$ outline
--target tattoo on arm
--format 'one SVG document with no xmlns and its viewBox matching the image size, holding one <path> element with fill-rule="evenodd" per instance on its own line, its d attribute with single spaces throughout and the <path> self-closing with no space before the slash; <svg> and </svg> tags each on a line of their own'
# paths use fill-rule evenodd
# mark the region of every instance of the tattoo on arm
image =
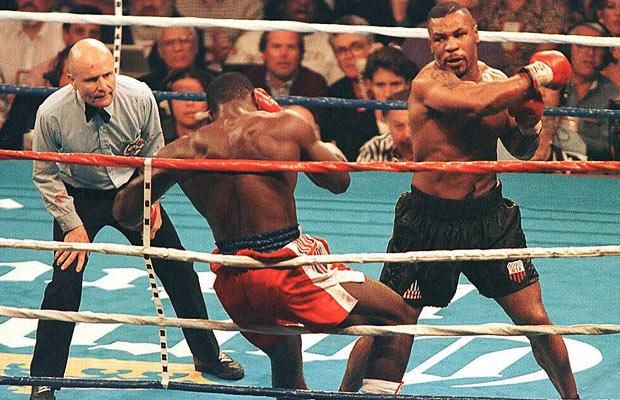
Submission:
<svg viewBox="0 0 620 400">
<path fill-rule="evenodd" d="M 460 82 L 458 79 L 455 79 L 454 75 L 446 71 L 440 70 L 436 70 L 431 72 L 431 78 L 435 81 L 441 84 L 446 89 L 452 90 L 456 88 Z"/>
</svg>

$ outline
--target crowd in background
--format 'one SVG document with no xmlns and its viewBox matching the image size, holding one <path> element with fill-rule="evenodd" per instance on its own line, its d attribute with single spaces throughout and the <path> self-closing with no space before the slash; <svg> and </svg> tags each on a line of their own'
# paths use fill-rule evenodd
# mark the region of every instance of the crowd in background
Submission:
<svg viewBox="0 0 620 400">
<path fill-rule="evenodd" d="M 406 99 L 409 82 L 432 57 L 427 39 L 407 39 L 357 34 L 300 33 L 283 31 L 266 32 L 178 27 L 127 26 L 123 30 L 124 50 L 120 72 L 142 79 L 153 90 L 192 91 L 203 92 L 212 78 L 223 71 L 238 71 L 247 75 L 256 86 L 264 88 L 274 96 L 324 96 L 355 99 Z M 124 3 L 126 15 L 284 20 L 305 22 L 412 27 L 425 27 L 427 13 L 436 0 L 168 0 L 130 0 Z M 65 61 L 69 47 L 82 38 L 93 37 L 112 44 L 114 27 L 90 24 L 46 23 L 30 21 L 0 21 L 0 83 L 58 87 L 67 84 Z M 620 49 L 571 45 L 482 42 L 479 49 L 480 60 L 510 75 L 518 71 L 536 50 L 555 48 L 568 55 L 573 67 L 573 81 L 562 91 L 544 91 L 546 107 L 610 108 L 620 103 Z M 620 0 L 484 0 L 484 7 L 476 0 L 464 0 L 477 21 L 479 30 L 555 33 L 594 36 L 620 36 Z M 350 161 L 407 160 L 406 135 L 394 139 L 393 126 L 398 115 L 365 109 L 318 108 L 301 113 L 315 124 L 323 140 L 335 142 Z M 536 159 L 577 159 L 601 160 L 620 159 L 613 145 L 618 142 L 608 119 L 561 117 L 545 117 L 554 145 L 537 153 Z M 0 101 L 0 148 L 16 149 L 29 148 L 28 132 L 32 129 L 37 108 L 44 98 L 27 95 L 2 95 Z M 203 102 L 173 100 L 160 103 L 163 130 L 167 141 L 192 132 L 209 122 L 208 106 Z M 114 14 L 113 0 L 16 0 L 4 8 L 28 12 L 59 11 L 88 14 Z"/>
</svg>

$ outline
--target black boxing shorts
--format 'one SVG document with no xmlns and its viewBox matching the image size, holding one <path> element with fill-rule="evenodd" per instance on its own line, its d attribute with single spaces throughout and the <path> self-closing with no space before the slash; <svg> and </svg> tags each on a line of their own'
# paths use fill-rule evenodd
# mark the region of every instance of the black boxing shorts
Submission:
<svg viewBox="0 0 620 400">
<path fill-rule="evenodd" d="M 520 209 L 516 203 L 502 196 L 501 185 L 499 181 L 496 187 L 481 197 L 453 200 L 434 197 L 415 189 L 401 195 L 396 205 L 394 227 L 387 251 L 391 253 L 415 251 L 473 249 L 526 248 L 526 240 L 522 230 Z M 401 295 L 413 307 L 430 306 L 446 307 L 455 293 L 462 272 L 483 296 L 496 299 L 518 291 L 537 281 L 539 276 L 530 259 L 513 260 L 406 263 L 386 263 L 379 279 Z"/>
</svg>

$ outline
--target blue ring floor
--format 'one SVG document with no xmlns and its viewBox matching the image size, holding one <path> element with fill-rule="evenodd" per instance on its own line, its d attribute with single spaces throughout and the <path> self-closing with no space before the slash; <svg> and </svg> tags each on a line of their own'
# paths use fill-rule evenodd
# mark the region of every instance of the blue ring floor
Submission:
<svg viewBox="0 0 620 400">
<path fill-rule="evenodd" d="M 418 337 L 406 372 L 404 393 L 435 396 L 557 398 L 557 393 L 535 362 L 526 339 L 502 337 Z M 528 246 L 536 247 L 618 245 L 620 241 L 620 185 L 617 178 L 551 174 L 503 174 L 504 194 L 520 203 Z M 373 172 L 352 173 L 352 185 L 346 194 L 336 196 L 314 186 L 302 175 L 297 190 L 298 215 L 304 231 L 328 239 L 333 253 L 384 252 L 391 231 L 394 207 L 398 194 L 409 189 L 410 175 Z M 534 261 L 540 273 L 545 304 L 553 321 L 561 325 L 588 323 L 619 324 L 620 262 L 617 257 L 540 259 Z M 131 379 L 158 379 L 159 361 L 157 327 L 78 324 L 73 341 L 67 377 Z M 154 311 L 142 262 L 139 258 L 93 254 L 87 268 L 81 310 L 153 316 Z M 31 181 L 31 161 L 1 161 L 0 166 L 0 238 L 51 240 L 51 219 Z M 567 336 L 566 340 L 582 399 L 620 398 L 620 337 L 616 335 L 601 336 Z M 172 379 L 195 382 L 270 387 L 269 359 L 235 332 L 217 332 L 222 348 L 245 366 L 247 377 L 237 382 L 220 381 L 193 371 L 191 356 L 179 329 L 168 329 Z M 46 282 L 51 278 L 52 252 L 0 249 L 0 305 L 38 309 Z M 330 335 L 305 335 L 304 340 L 304 368 L 308 385 L 315 390 L 337 390 L 354 337 Z M 457 296 L 448 308 L 426 310 L 419 323 L 427 324 L 484 324 L 509 323 L 508 319 L 493 301 L 483 297 L 462 277 Z M 0 375 L 27 376 L 35 335 L 36 321 L 0 317 Z M 211 231 L 177 187 L 163 201 L 187 249 L 209 253 L 214 247 Z M 228 399 L 232 396 L 158 391 L 128 391 L 81 389 L 64 389 L 57 395 L 61 400 L 102 399 Z M 211 288 L 213 277 L 206 264 L 196 264 L 211 319 L 228 319 Z M 0 398 L 4 400 L 26 400 L 29 388 L 0 386 Z M 95 242 L 126 243 L 120 233 L 105 228 Z M 379 277 L 380 264 L 351 265 L 374 277 Z M 168 315 L 173 315 L 169 302 L 164 300 Z"/>
</svg>

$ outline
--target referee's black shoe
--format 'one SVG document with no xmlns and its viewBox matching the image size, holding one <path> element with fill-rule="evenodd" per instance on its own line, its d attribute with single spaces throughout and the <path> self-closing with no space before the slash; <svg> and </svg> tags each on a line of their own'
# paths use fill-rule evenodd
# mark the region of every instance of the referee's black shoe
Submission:
<svg viewBox="0 0 620 400">
<path fill-rule="evenodd" d="M 220 351 L 218 363 L 212 364 L 208 364 L 200 361 L 194 357 L 194 364 L 197 371 L 210 374 L 225 380 L 241 380 L 244 376 L 244 371 L 243 367 L 224 352 Z"/>
<path fill-rule="evenodd" d="M 54 393 L 54 389 L 48 386 L 33 386 L 31 392 L 29 400 L 56 400 Z"/>
</svg>

